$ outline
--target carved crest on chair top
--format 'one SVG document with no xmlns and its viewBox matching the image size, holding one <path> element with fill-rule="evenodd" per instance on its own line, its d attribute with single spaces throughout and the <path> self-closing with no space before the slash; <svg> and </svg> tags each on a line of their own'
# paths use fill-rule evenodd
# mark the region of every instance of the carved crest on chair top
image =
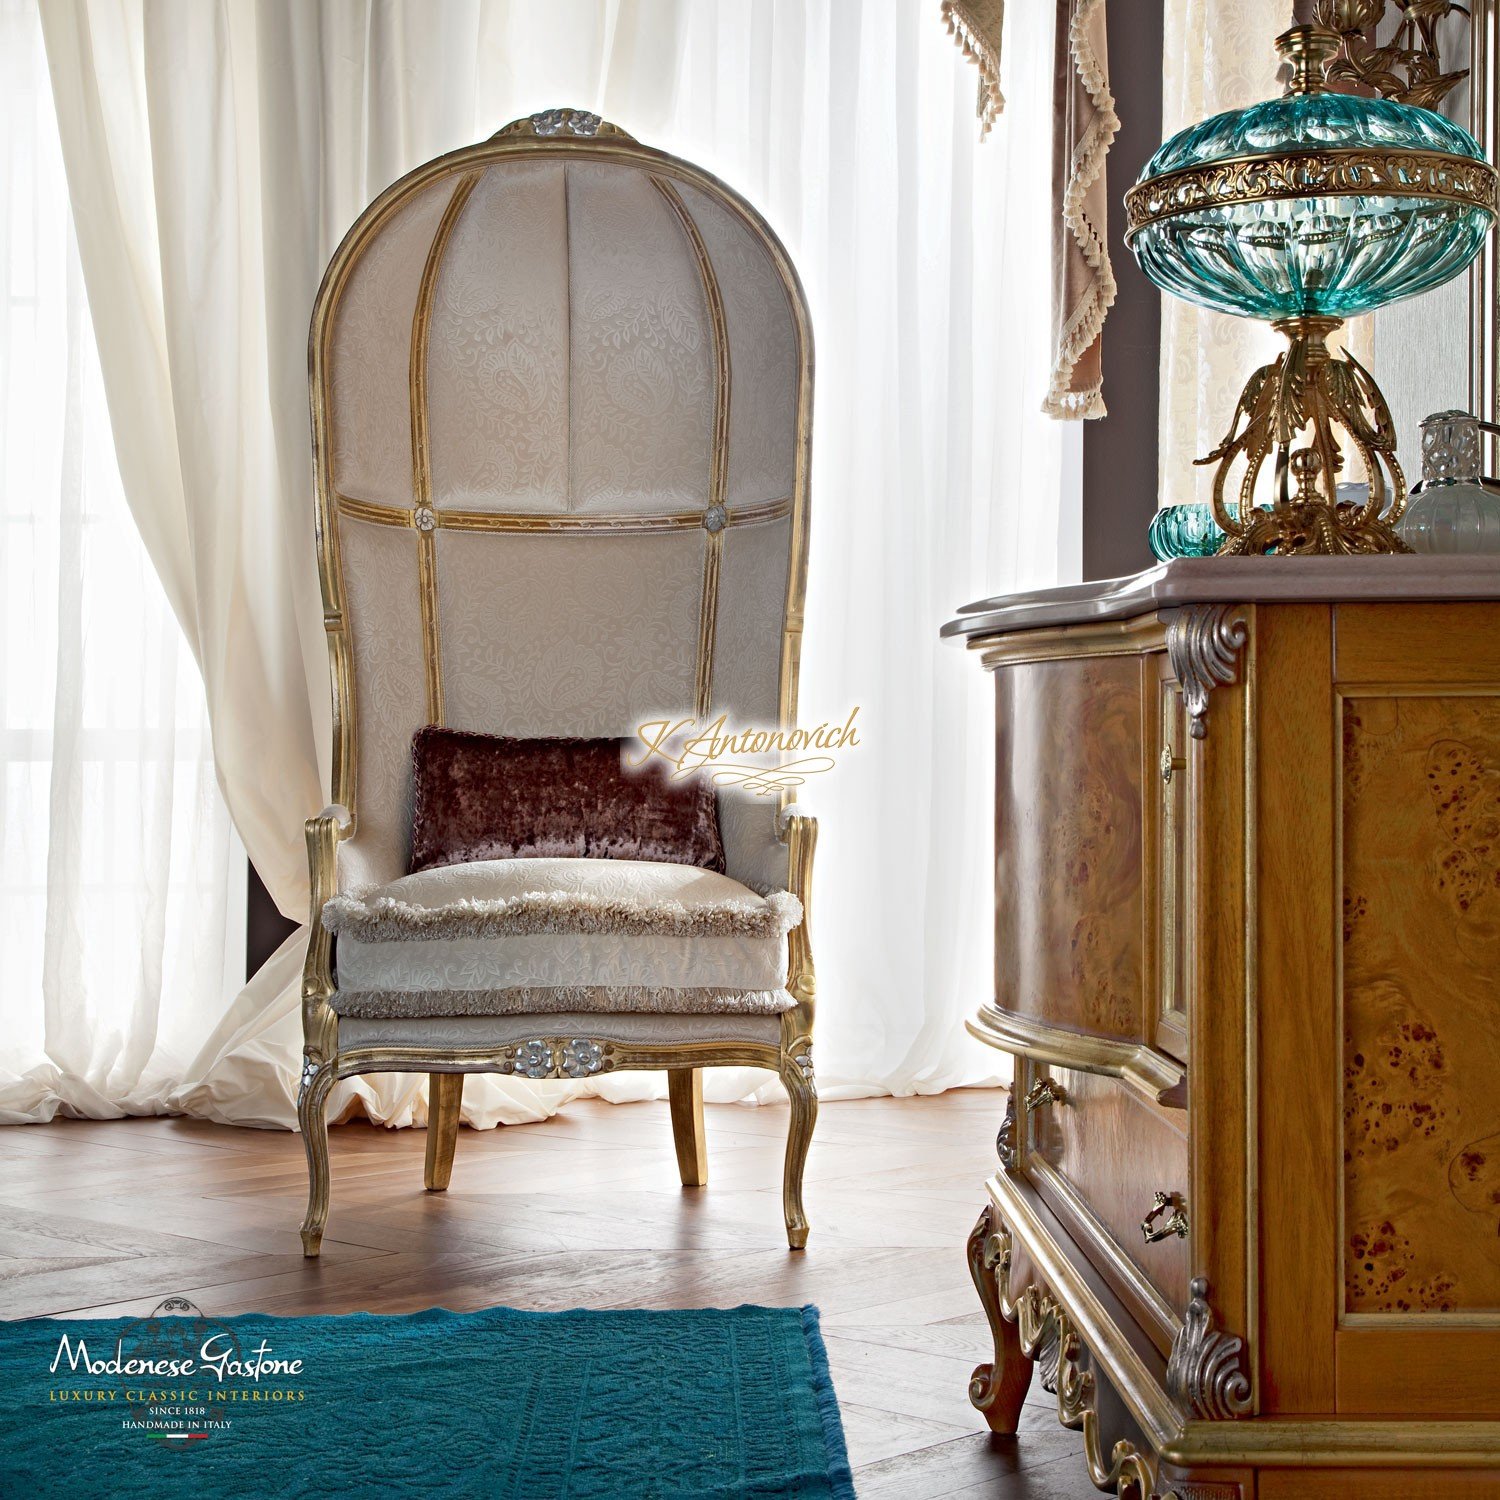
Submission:
<svg viewBox="0 0 1500 1500">
<path fill-rule="evenodd" d="M 570 138 L 592 139 L 601 136 L 631 139 L 627 133 L 590 111 L 567 107 L 558 107 L 538 112 L 509 123 L 495 134 L 497 139 L 513 136 L 532 136 L 545 139 Z"/>
</svg>

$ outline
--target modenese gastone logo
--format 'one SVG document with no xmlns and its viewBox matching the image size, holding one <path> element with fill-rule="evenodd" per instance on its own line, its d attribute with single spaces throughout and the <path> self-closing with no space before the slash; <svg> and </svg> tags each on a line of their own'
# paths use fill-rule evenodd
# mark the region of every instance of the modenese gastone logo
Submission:
<svg viewBox="0 0 1500 1500">
<path fill-rule="evenodd" d="M 280 1383 L 304 1376 L 304 1360 L 279 1353 L 265 1335 L 252 1347 L 243 1347 L 235 1325 L 212 1321 L 185 1297 L 166 1298 L 149 1317 L 125 1325 L 109 1344 L 90 1343 L 88 1334 L 61 1333 L 48 1372 L 61 1381 L 49 1391 L 48 1402 L 123 1408 L 121 1430 L 142 1434 L 166 1446 L 187 1447 L 232 1427 L 231 1406 L 250 1404 L 258 1408 L 299 1404 L 306 1400 L 305 1389 Z M 99 1382 L 95 1387 L 80 1387 L 80 1380 Z"/>
<path fill-rule="evenodd" d="M 183 1379 L 202 1371 L 213 1375 L 220 1384 L 227 1378 L 243 1378 L 258 1382 L 265 1376 L 295 1376 L 303 1373 L 303 1360 L 274 1358 L 270 1344 L 264 1340 L 245 1358 L 241 1358 L 230 1334 L 217 1332 L 203 1342 L 196 1358 L 154 1358 L 125 1354 L 123 1335 L 116 1343 L 113 1356 L 94 1358 L 89 1353 L 86 1340 L 80 1337 L 75 1344 L 66 1334 L 62 1335 L 50 1371 L 55 1374 L 65 1362 L 70 1371 L 82 1369 L 92 1377 L 111 1375 L 130 1378 Z"/>
</svg>

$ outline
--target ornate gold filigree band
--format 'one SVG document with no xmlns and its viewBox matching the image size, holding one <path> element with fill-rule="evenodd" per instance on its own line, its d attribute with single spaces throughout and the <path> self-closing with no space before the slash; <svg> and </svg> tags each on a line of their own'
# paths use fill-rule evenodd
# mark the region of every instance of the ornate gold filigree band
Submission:
<svg viewBox="0 0 1500 1500">
<path fill-rule="evenodd" d="M 1497 210 L 1497 175 L 1492 165 L 1472 158 L 1436 152 L 1344 150 L 1235 157 L 1166 173 L 1135 185 L 1126 195 L 1127 239 L 1159 220 L 1200 210 L 1283 199 L 1329 196 L 1421 197 L 1480 207 L 1494 216 Z"/>
</svg>

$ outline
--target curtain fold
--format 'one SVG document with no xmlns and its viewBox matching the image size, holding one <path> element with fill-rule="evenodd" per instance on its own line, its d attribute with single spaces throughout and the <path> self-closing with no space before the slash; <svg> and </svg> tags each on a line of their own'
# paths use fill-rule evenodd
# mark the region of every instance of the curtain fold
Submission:
<svg viewBox="0 0 1500 1500">
<path fill-rule="evenodd" d="M 0 0 L 0 568 L 3 572 L 0 677 L 0 1121 L 12 1123 L 67 1113 L 97 1116 L 160 1112 L 213 1023 L 230 972 L 243 969 L 243 866 L 215 780 L 203 692 L 194 663 L 156 573 L 181 575 L 187 552 L 174 515 L 149 519 L 163 555 L 150 559 L 124 497 L 73 229 L 35 0 Z"/>
<path fill-rule="evenodd" d="M 594 109 L 643 139 L 706 165 L 748 195 L 783 235 L 810 291 L 818 346 L 811 571 L 802 699 L 813 718 L 860 704 L 865 744 L 807 798 L 823 821 L 816 903 L 823 1092 L 934 1090 L 984 1076 L 992 1063 L 962 1032 L 961 1018 L 989 989 L 990 901 L 991 700 L 983 673 L 935 634 L 958 603 L 1001 588 L 1054 582 L 1070 554 L 1077 498 L 1063 503 L 1070 437 L 1035 410 L 1048 355 L 1048 225 L 1026 205 L 1048 200 L 1049 175 L 1024 126 L 974 150 L 967 70 L 934 16 L 912 8 L 765 0 L 567 0 L 557 3 L 240 0 L 52 0 L 42 14 L 64 159 L 127 497 L 206 683 L 219 779 L 245 844 L 282 910 L 301 919 L 306 893 L 301 821 L 322 804 L 328 749 L 327 671 L 314 566 L 305 376 L 307 322 L 317 281 L 343 230 L 387 183 L 434 154 L 487 136 L 511 118 L 560 103 Z M 288 1125 L 297 1068 L 300 936 L 291 939 L 209 1031 L 170 1104 L 217 1120 Z M 1028 5 L 1011 20 L 1011 119 L 1045 120 L 1051 101 L 1051 17 Z M 466 1089 L 465 1114 L 476 1125 L 540 1117 L 579 1088 L 486 1078 Z M 423 1079 L 388 1076 L 345 1084 L 334 1106 L 398 1124 L 424 1119 Z M 656 1091 L 656 1078 L 626 1076 L 597 1085 L 610 1098 Z M 718 1097 L 741 1097 L 759 1078 L 711 1078 Z"/>
</svg>

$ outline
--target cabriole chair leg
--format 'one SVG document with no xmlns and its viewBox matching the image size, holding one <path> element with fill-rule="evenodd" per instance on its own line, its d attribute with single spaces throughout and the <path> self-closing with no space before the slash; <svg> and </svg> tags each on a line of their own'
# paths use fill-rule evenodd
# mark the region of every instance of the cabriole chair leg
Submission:
<svg viewBox="0 0 1500 1500">
<path fill-rule="evenodd" d="M 461 1073 L 429 1074 L 428 1117 L 424 1179 L 425 1190 L 436 1192 L 446 1191 L 451 1179 L 461 1112 L 462 1095 L 465 1075 Z"/>
<path fill-rule="evenodd" d="M 785 1220 L 789 1247 L 794 1250 L 805 1248 L 809 1230 L 802 1203 L 802 1186 L 804 1169 L 818 1110 L 817 1094 L 809 1055 L 805 1064 L 790 1058 L 784 1059 L 781 1074 L 790 1099 L 791 1113 L 785 1161 L 783 1198 Z"/>
<path fill-rule="evenodd" d="M 307 1211 L 300 1231 L 305 1258 L 318 1257 L 329 1210 L 330 1178 L 326 1110 L 335 1070 L 331 1060 L 318 1063 L 308 1058 L 304 1064 L 298 1101 L 298 1118 L 307 1158 L 309 1178 L 309 1195 Z"/>
<path fill-rule="evenodd" d="M 681 1182 L 684 1187 L 701 1187 L 707 1185 L 708 1175 L 701 1068 L 675 1068 L 668 1070 L 670 1116 Z"/>
</svg>

